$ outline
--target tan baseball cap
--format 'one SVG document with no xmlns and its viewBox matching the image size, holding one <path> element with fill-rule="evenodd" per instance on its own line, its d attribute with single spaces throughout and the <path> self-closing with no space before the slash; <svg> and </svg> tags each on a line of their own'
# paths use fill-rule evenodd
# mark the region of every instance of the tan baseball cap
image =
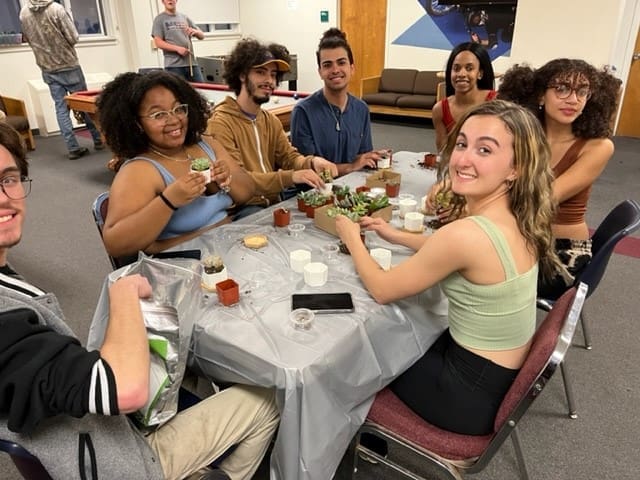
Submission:
<svg viewBox="0 0 640 480">
<path fill-rule="evenodd" d="M 252 68 L 256 68 L 263 67 L 271 63 L 276 63 L 278 71 L 285 72 L 290 71 L 290 66 L 285 60 L 275 58 L 273 54 L 269 50 L 265 50 L 257 59 L 254 65 L 252 65 Z"/>
</svg>

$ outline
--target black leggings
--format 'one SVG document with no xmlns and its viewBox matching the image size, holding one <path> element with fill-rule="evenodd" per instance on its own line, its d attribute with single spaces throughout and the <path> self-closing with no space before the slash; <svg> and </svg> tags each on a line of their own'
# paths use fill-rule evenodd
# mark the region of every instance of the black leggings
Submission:
<svg viewBox="0 0 640 480">
<path fill-rule="evenodd" d="M 431 424 L 452 432 L 471 435 L 483 435 L 493 432 L 495 416 L 504 396 L 516 377 L 518 370 L 503 367 L 460 346 L 454 341 L 447 329 L 421 358 L 390 385 L 391 389 L 408 407 Z"/>
</svg>

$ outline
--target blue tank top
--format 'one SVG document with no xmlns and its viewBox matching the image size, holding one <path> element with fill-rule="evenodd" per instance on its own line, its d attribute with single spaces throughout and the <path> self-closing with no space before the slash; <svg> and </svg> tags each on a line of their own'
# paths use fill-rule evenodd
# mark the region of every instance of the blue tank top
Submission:
<svg viewBox="0 0 640 480">
<path fill-rule="evenodd" d="M 222 190 L 213 195 L 198 197 L 190 203 L 179 208 L 173 213 L 157 240 L 162 240 L 186 234 L 217 223 L 223 220 L 227 215 L 226 211 L 233 203 L 231 197 Z M 126 161 L 123 166 L 131 162 L 139 160 L 147 161 L 154 165 L 161 175 L 166 185 L 173 183 L 176 179 L 169 171 L 158 162 L 152 159 L 138 156 Z M 203 141 L 199 141 L 198 145 L 209 157 L 215 163 L 215 153 L 209 145 Z"/>
</svg>

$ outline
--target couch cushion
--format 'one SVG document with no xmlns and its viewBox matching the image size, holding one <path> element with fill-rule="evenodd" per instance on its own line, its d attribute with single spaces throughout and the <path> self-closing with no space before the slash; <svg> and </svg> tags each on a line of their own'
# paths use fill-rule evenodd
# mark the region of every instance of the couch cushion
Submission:
<svg viewBox="0 0 640 480">
<path fill-rule="evenodd" d="M 418 72 L 416 69 L 402 69 L 384 68 L 381 74 L 379 89 L 380 92 L 411 93 L 413 93 L 415 78 Z"/>
<path fill-rule="evenodd" d="M 432 109 L 436 102 L 436 95 L 404 95 L 397 99 L 396 106 L 404 108 L 417 108 Z"/>
<path fill-rule="evenodd" d="M 375 105 L 396 106 L 396 100 L 403 95 L 399 93 L 394 93 L 388 92 L 386 93 L 381 93 L 365 94 L 362 98 L 367 104 L 371 105 Z"/>
<path fill-rule="evenodd" d="M 417 73 L 414 84 L 413 91 L 414 94 L 425 95 L 436 95 L 439 82 L 442 80 L 437 77 L 437 71 L 421 71 Z"/>
<path fill-rule="evenodd" d="M 5 121 L 7 123 L 19 132 L 24 131 L 29 129 L 29 123 L 27 117 L 11 115 L 7 115 Z"/>
</svg>

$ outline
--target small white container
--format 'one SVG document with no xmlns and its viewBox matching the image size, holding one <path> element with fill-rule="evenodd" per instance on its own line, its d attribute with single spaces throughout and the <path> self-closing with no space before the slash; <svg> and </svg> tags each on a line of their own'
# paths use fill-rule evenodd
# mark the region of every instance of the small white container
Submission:
<svg viewBox="0 0 640 480">
<path fill-rule="evenodd" d="M 375 187 L 371 188 L 369 192 L 368 192 L 371 197 L 375 198 L 386 194 L 386 192 L 385 188 L 378 187 Z"/>
<path fill-rule="evenodd" d="M 412 232 L 422 232 L 424 227 L 424 214 L 417 212 L 406 212 L 404 219 L 404 226 L 405 230 Z"/>
<path fill-rule="evenodd" d="M 319 189 L 319 192 L 326 196 L 331 196 L 333 193 L 333 183 L 325 183 L 323 188 Z"/>
<path fill-rule="evenodd" d="M 204 286 L 208 289 L 215 290 L 216 284 L 227 279 L 228 279 L 228 273 L 226 267 L 222 267 L 224 268 L 219 272 L 209 274 L 204 272 L 204 267 L 203 269 L 202 278 L 202 282 Z"/>
<path fill-rule="evenodd" d="M 211 182 L 211 169 L 209 169 L 201 171 L 191 170 L 190 168 L 190 173 L 197 173 L 202 175 L 205 179 L 205 184 L 207 184 Z"/>
<path fill-rule="evenodd" d="M 392 253 L 389 249 L 381 248 L 372 248 L 370 252 L 371 257 L 378 263 L 383 270 L 389 270 L 391 266 Z"/>
<path fill-rule="evenodd" d="M 427 211 L 426 204 L 428 197 L 428 195 L 426 195 L 421 198 L 419 211 L 423 212 L 421 213 L 426 213 Z"/>
<path fill-rule="evenodd" d="M 303 271 L 304 275 L 304 280 L 307 285 L 313 287 L 318 287 L 322 286 L 327 282 L 328 276 L 328 268 L 326 264 L 319 262 L 312 262 L 306 264 Z"/>
<path fill-rule="evenodd" d="M 290 252 L 290 265 L 292 270 L 298 273 L 303 273 L 305 267 L 311 260 L 311 251 L 301 249 Z"/>
<path fill-rule="evenodd" d="M 414 212 L 417 207 L 417 201 L 412 198 L 401 198 L 398 203 L 399 207 L 399 214 L 400 218 L 404 218 L 408 212 Z"/>
</svg>

